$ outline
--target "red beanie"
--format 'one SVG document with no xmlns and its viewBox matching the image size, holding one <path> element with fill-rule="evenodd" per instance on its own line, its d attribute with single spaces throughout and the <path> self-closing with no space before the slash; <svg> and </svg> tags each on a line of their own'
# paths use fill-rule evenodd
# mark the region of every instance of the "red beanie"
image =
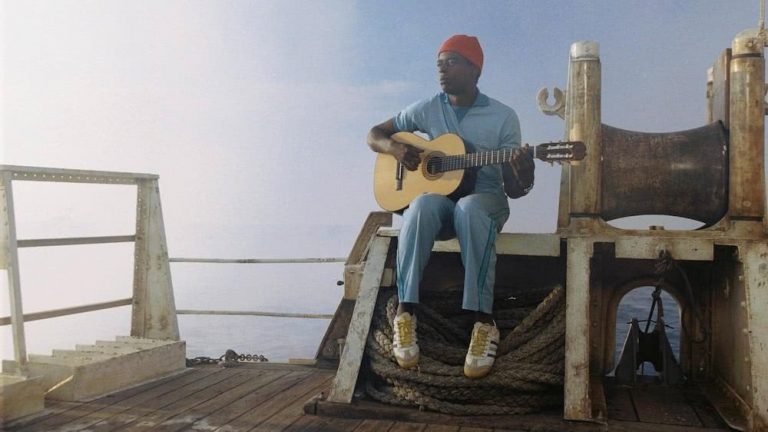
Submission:
<svg viewBox="0 0 768 432">
<path fill-rule="evenodd" d="M 481 47 L 477 38 L 473 36 L 461 35 L 454 35 L 445 41 L 440 47 L 438 51 L 438 55 L 446 50 L 460 54 L 481 70 L 483 65 L 483 52 Z"/>
</svg>

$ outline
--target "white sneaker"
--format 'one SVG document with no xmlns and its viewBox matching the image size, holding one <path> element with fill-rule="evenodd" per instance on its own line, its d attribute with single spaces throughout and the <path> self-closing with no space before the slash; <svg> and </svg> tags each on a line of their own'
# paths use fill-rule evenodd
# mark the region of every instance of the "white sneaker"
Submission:
<svg viewBox="0 0 768 432">
<path fill-rule="evenodd" d="M 419 348 L 417 344 L 416 325 L 416 317 L 407 312 L 405 312 L 396 316 L 393 323 L 394 334 L 393 341 L 393 352 L 397 362 L 402 368 L 411 368 L 417 365 L 419 360 Z"/>
<path fill-rule="evenodd" d="M 499 342 L 500 335 L 495 323 L 491 324 L 476 322 L 473 328 L 470 346 L 466 356 L 464 368 L 464 374 L 469 378 L 481 378 L 488 374 L 495 360 L 497 350 Z"/>
</svg>

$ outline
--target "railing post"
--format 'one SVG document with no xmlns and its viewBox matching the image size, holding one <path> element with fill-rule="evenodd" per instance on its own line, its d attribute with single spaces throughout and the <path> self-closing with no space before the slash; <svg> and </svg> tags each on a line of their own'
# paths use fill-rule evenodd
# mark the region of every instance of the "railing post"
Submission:
<svg viewBox="0 0 768 432">
<path fill-rule="evenodd" d="M 729 171 L 730 175 L 729 190 L 729 215 L 732 220 L 741 220 L 762 222 L 765 206 L 764 139 L 765 119 L 764 87 L 765 79 L 763 49 L 763 40 L 756 28 L 738 33 L 732 44 L 732 56 L 730 64 L 730 132 Z"/>
<path fill-rule="evenodd" d="M 583 162 L 569 168 L 567 216 L 564 209 L 562 197 L 558 224 L 561 229 L 566 225 L 571 234 L 567 240 L 566 332 L 565 365 L 564 418 L 570 420 L 592 420 L 592 402 L 590 398 L 590 288 L 591 260 L 593 252 L 593 242 L 589 237 L 599 226 L 601 219 L 601 181 L 602 137 L 601 110 L 601 69 L 598 43 L 589 41 L 573 43 L 570 52 L 569 75 L 565 109 L 566 131 L 568 140 L 585 142 L 588 154 Z"/>
<path fill-rule="evenodd" d="M 131 330 L 131 335 L 142 338 L 179 340 L 179 332 L 167 248 L 158 183 L 157 179 L 142 179 L 137 182 L 138 188 L 136 226 L 133 303 Z"/>
<path fill-rule="evenodd" d="M 568 420 L 590 420 L 592 416 L 592 404 L 589 393 L 590 383 L 590 296 L 591 262 L 594 250 L 594 244 L 590 239 L 574 237 L 568 239 L 567 269 L 566 306 L 564 417 Z"/>
<path fill-rule="evenodd" d="M 569 75 L 565 111 L 566 131 L 568 140 L 584 142 L 587 148 L 585 161 L 570 167 L 568 215 L 569 219 L 568 224 L 572 228 L 586 228 L 593 225 L 600 216 L 601 208 L 601 85 L 601 68 L 599 54 L 599 47 L 596 42 L 585 41 L 574 43 L 571 47 L 570 54 Z M 562 220 L 558 223 L 562 226 L 567 222 Z M 565 216 L 561 214 L 561 219 Z"/>
<path fill-rule="evenodd" d="M 11 173 L 2 171 L 0 190 L 2 211 L 0 213 L 0 268 L 5 269 L 7 273 L 8 287 L 10 299 L 10 307 L 14 352 L 17 369 L 16 370 L 17 375 L 26 376 L 28 371 L 23 312 L 20 283 L 19 264 L 17 249 L 17 244 Z"/>
</svg>

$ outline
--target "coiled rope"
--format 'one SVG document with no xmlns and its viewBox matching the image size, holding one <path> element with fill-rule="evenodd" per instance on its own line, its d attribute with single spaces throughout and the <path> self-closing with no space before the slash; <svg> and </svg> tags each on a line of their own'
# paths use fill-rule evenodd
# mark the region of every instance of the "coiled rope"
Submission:
<svg viewBox="0 0 768 432">
<path fill-rule="evenodd" d="M 393 322 L 398 304 L 397 294 L 391 290 L 385 290 L 380 293 L 366 347 L 366 363 L 369 370 L 366 389 L 369 396 L 381 402 L 402 406 L 413 406 L 443 413 L 462 415 L 484 415 L 525 414 L 562 404 L 564 372 L 565 312 L 564 288 L 556 285 L 534 309 L 520 306 L 496 311 L 494 316 L 516 322 L 509 332 L 501 324 L 502 337 L 496 361 L 489 375 L 480 379 L 467 379 L 463 373 L 463 364 L 469 341 L 469 332 L 462 329 L 451 319 L 425 304 L 419 306 L 417 330 L 421 355 L 418 369 L 403 369 L 398 366 L 392 353 Z"/>
</svg>

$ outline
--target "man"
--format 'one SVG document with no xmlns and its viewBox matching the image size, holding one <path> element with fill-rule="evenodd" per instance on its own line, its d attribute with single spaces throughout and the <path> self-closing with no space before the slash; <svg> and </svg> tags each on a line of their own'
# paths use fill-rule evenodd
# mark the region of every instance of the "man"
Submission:
<svg viewBox="0 0 768 432">
<path fill-rule="evenodd" d="M 426 133 L 432 139 L 446 133 L 460 135 L 468 147 L 478 151 L 497 150 L 503 148 L 517 148 L 510 163 L 486 166 L 479 169 L 472 193 L 455 201 L 439 194 L 424 194 L 413 200 L 403 216 L 397 251 L 397 281 L 400 303 L 394 323 L 393 351 L 398 364 L 405 369 L 418 365 L 419 355 L 416 333 L 416 306 L 419 301 L 419 286 L 435 240 L 458 237 L 465 274 L 463 308 L 476 313 L 470 346 L 465 360 L 464 373 L 471 378 L 481 378 L 489 372 L 493 364 L 499 339 L 499 333 L 492 318 L 493 293 L 496 261 L 495 246 L 496 236 L 509 216 L 507 197 L 518 198 L 525 195 L 533 187 L 534 166 L 531 154 L 520 149 L 519 121 L 514 110 L 480 93 L 477 84 L 483 65 L 483 53 L 476 36 L 455 35 L 445 41 L 438 50 L 437 65 L 442 93 L 410 105 L 393 118 L 373 127 L 368 134 L 368 144 L 374 151 L 392 155 L 409 170 L 416 170 L 421 162 L 420 149 L 391 139 L 392 134 L 403 131 Z"/>
</svg>

